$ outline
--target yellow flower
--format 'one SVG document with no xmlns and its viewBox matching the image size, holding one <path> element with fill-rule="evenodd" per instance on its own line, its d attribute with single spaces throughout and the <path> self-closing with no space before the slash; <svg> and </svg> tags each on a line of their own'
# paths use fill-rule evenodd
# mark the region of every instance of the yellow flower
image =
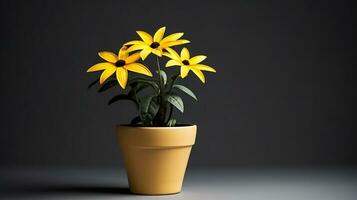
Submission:
<svg viewBox="0 0 357 200">
<path fill-rule="evenodd" d="M 119 84 L 124 90 L 127 84 L 128 76 L 128 71 L 130 71 L 142 74 L 149 76 L 153 76 L 149 69 L 145 67 L 145 66 L 141 64 L 136 62 L 140 59 L 140 54 L 136 53 L 129 55 L 126 47 L 122 47 L 119 51 L 118 55 L 111 52 L 103 51 L 97 54 L 107 62 L 99 63 L 89 68 L 86 72 L 93 72 L 97 71 L 104 70 L 100 77 L 100 84 L 102 84 L 111 76 L 116 72 L 116 77 Z"/>
<path fill-rule="evenodd" d="M 205 83 L 205 79 L 204 75 L 201 71 L 217 72 L 216 71 L 215 69 L 211 67 L 206 65 L 200 64 L 199 63 L 206 59 L 206 56 L 202 55 L 198 55 L 191 58 L 189 52 L 187 48 L 183 48 L 180 55 L 179 56 L 177 52 L 170 48 L 167 49 L 168 53 L 165 52 L 164 55 L 172 59 L 166 63 L 166 67 L 177 66 L 181 66 L 180 71 L 181 77 L 184 78 L 188 75 L 189 71 L 191 71 L 204 83 Z"/>
<path fill-rule="evenodd" d="M 152 53 L 160 57 L 162 56 L 163 52 L 163 51 L 172 46 L 174 46 L 189 43 L 190 41 L 183 39 L 179 39 L 185 34 L 183 33 L 175 33 L 163 38 L 166 28 L 167 27 L 162 27 L 158 30 L 157 30 L 153 37 L 149 34 L 143 31 L 137 31 L 137 33 L 143 41 L 137 40 L 131 41 L 124 44 L 124 45 L 129 46 L 128 51 L 130 52 L 138 50 L 141 50 L 140 55 L 143 61 L 144 60 L 145 60 L 147 56 L 151 53 Z"/>
</svg>

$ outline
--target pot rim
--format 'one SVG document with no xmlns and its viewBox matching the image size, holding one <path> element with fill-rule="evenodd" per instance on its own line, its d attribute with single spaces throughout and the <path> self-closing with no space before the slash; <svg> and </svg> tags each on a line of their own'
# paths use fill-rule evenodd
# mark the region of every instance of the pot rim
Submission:
<svg viewBox="0 0 357 200">
<path fill-rule="evenodd" d="M 156 127 L 140 126 L 135 126 L 128 124 L 120 124 L 115 126 L 118 128 L 123 127 L 127 128 L 140 129 L 182 129 L 196 127 L 198 126 L 194 124 L 183 124 L 179 126 L 169 127 Z"/>
</svg>

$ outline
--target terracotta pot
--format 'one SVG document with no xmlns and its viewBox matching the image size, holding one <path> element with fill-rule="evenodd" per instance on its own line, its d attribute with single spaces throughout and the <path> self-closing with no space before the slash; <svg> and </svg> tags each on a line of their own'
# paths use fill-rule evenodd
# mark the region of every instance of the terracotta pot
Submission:
<svg viewBox="0 0 357 200">
<path fill-rule="evenodd" d="M 144 127 L 122 126 L 117 126 L 118 141 L 120 145 L 124 160 L 131 192 L 139 194 L 144 194 L 157 195 L 179 193 L 181 190 L 185 172 L 191 149 L 195 141 L 197 126 L 193 125 L 191 126 L 167 127 Z"/>
</svg>

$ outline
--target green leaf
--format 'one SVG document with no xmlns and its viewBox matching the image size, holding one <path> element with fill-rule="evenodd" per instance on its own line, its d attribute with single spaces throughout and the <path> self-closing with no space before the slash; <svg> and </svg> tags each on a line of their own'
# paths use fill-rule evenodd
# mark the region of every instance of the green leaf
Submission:
<svg viewBox="0 0 357 200">
<path fill-rule="evenodd" d="M 105 91 L 113 87 L 118 83 L 117 80 L 110 80 L 106 82 L 98 89 L 98 93 L 99 91 L 100 93 Z"/>
<path fill-rule="evenodd" d="M 180 97 L 177 95 L 167 95 L 166 98 L 166 100 L 174 106 L 183 113 L 184 111 L 184 105 L 182 100 L 181 97 Z"/>
<path fill-rule="evenodd" d="M 156 96 L 154 95 L 150 95 L 148 96 L 147 96 L 140 98 L 140 104 L 141 112 L 146 113 L 147 113 L 151 102 L 152 98 Z"/>
<path fill-rule="evenodd" d="M 133 86 L 138 83 L 145 84 L 151 86 L 158 94 L 160 90 L 160 89 L 157 83 L 156 82 L 156 81 L 150 79 L 136 78 L 131 80 L 130 79 L 129 83 L 132 87 Z"/>
<path fill-rule="evenodd" d="M 129 95 L 136 103 L 138 109 L 140 108 L 139 106 L 139 102 L 137 94 L 141 91 L 145 89 L 146 88 L 150 87 L 150 85 L 138 83 L 139 82 L 137 82 L 130 84 L 131 88 L 128 93 L 128 97 Z"/>
<path fill-rule="evenodd" d="M 173 118 L 171 119 L 167 122 L 167 126 L 172 127 L 176 125 L 176 119 Z"/>
<path fill-rule="evenodd" d="M 144 90 L 146 88 L 150 87 L 150 85 L 144 84 L 142 84 L 138 83 L 138 85 L 136 89 L 136 93 L 140 93 L 139 92 Z"/>
<path fill-rule="evenodd" d="M 177 80 L 177 79 L 180 75 L 180 73 L 176 73 L 178 74 L 175 74 L 171 76 L 171 80 L 173 81 Z"/>
<path fill-rule="evenodd" d="M 163 82 L 163 85 L 166 85 L 167 81 L 167 76 L 165 72 L 166 71 L 161 70 L 160 69 L 159 74 Z"/>
<path fill-rule="evenodd" d="M 151 101 L 150 105 L 149 106 L 148 112 L 154 117 L 155 117 L 158 112 L 158 111 L 160 107 L 157 101 L 157 99 L 155 96 Z"/>
<path fill-rule="evenodd" d="M 130 85 L 131 87 L 131 88 L 128 94 L 129 96 L 133 97 L 138 93 L 144 89 L 148 87 L 150 87 L 150 85 L 138 83 L 137 82 Z"/>
<path fill-rule="evenodd" d="M 95 80 L 88 85 L 88 89 L 92 87 L 97 83 L 99 82 L 99 78 Z"/>
<path fill-rule="evenodd" d="M 151 114 L 147 113 L 143 113 L 139 116 L 141 117 L 141 121 L 142 121 L 144 126 L 150 126 L 152 125 L 152 121 L 153 117 Z"/>
<path fill-rule="evenodd" d="M 181 74 L 176 74 L 172 76 L 171 76 L 167 83 L 166 87 L 166 91 L 171 91 L 172 88 L 175 82 L 180 75 Z"/>
<path fill-rule="evenodd" d="M 195 94 L 188 88 L 182 85 L 178 85 L 177 84 L 173 85 L 173 88 L 176 88 L 184 92 L 193 98 L 197 101 L 198 100 Z"/>
<path fill-rule="evenodd" d="M 156 79 L 149 77 L 144 78 L 142 77 L 137 77 L 130 79 L 128 82 L 129 85 L 137 83 L 143 81 L 147 81 L 157 83 Z"/>
<path fill-rule="evenodd" d="M 134 125 L 140 123 L 141 121 L 141 120 L 140 116 L 136 116 L 136 117 L 132 119 L 130 124 Z"/>
<path fill-rule="evenodd" d="M 111 104 L 120 100 L 128 100 L 132 101 L 136 103 L 134 99 L 133 99 L 129 96 L 125 94 L 120 94 L 113 97 L 113 98 L 109 100 L 108 105 L 112 105 Z"/>
</svg>

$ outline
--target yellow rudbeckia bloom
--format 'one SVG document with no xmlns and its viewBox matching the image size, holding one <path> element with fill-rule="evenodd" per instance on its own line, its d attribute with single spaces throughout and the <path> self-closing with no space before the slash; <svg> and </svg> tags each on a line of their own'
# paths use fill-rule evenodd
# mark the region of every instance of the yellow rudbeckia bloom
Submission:
<svg viewBox="0 0 357 200">
<path fill-rule="evenodd" d="M 182 78 L 184 78 L 188 75 L 189 71 L 192 71 L 204 84 L 205 82 L 205 78 L 203 73 L 201 72 L 203 71 L 216 72 L 216 70 L 215 69 L 211 67 L 206 65 L 200 64 L 202 61 L 206 59 L 206 56 L 202 55 L 198 55 L 191 58 L 189 52 L 187 48 L 183 48 L 179 56 L 177 52 L 170 48 L 167 49 L 168 53 L 165 52 L 164 55 L 172 59 L 166 63 L 166 67 L 177 66 L 181 66 L 180 70 L 180 74 Z"/>
<path fill-rule="evenodd" d="M 128 79 L 128 71 L 130 71 L 142 74 L 149 76 L 153 76 L 150 70 L 142 64 L 136 62 L 140 59 L 140 54 L 136 53 L 129 55 L 126 47 L 122 47 L 119 51 L 118 55 L 111 52 L 105 51 L 100 52 L 97 54 L 107 62 L 99 63 L 89 68 L 86 72 L 93 72 L 97 71 L 104 70 L 100 77 L 100 84 L 102 84 L 111 76 L 116 72 L 116 77 L 119 84 L 124 90 L 126 86 Z"/>
<path fill-rule="evenodd" d="M 130 52 L 138 50 L 141 50 L 140 55 L 143 61 L 144 60 L 145 60 L 147 56 L 151 53 L 152 53 L 160 57 L 162 56 L 164 50 L 170 47 L 183 44 L 189 43 L 190 41 L 183 39 L 179 39 L 185 34 L 183 33 L 174 33 L 164 38 L 164 34 L 166 29 L 166 27 L 162 27 L 158 30 L 157 30 L 153 38 L 151 35 L 146 32 L 142 31 L 137 31 L 137 33 L 143 41 L 137 40 L 131 41 L 124 44 L 124 45 L 129 46 L 128 51 Z"/>
</svg>

